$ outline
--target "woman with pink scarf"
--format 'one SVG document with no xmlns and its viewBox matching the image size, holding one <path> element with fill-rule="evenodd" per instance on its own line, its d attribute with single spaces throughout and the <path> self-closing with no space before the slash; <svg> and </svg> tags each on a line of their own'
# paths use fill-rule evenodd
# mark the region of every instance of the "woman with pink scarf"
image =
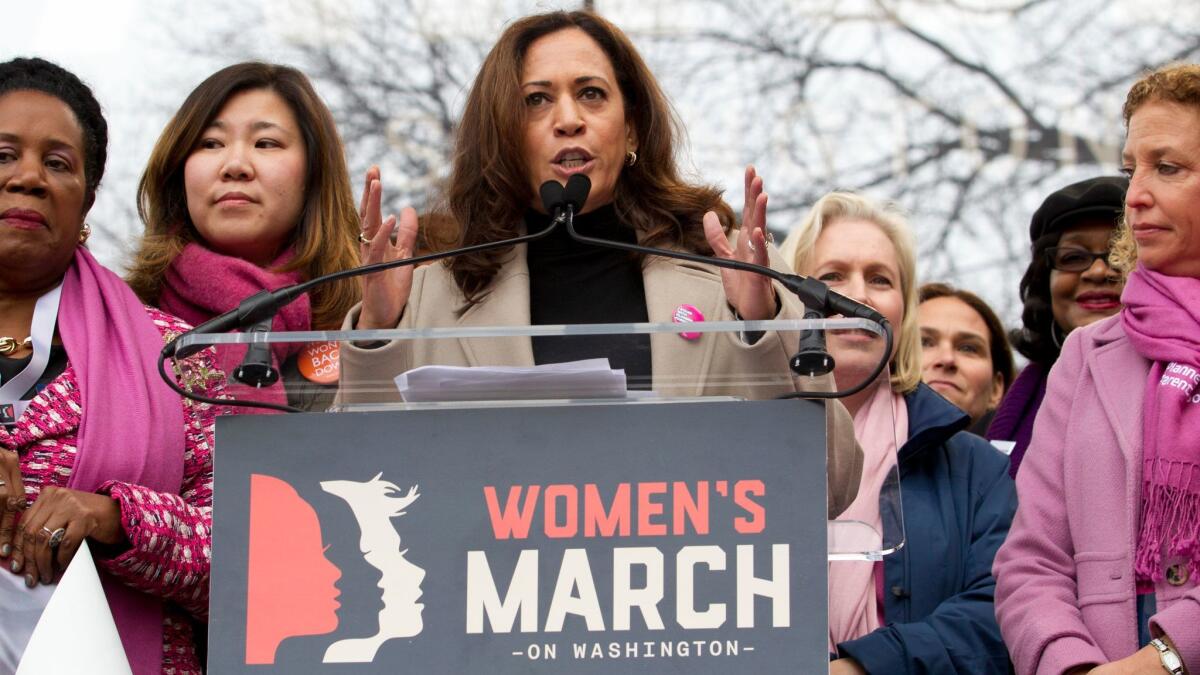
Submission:
<svg viewBox="0 0 1200 675">
<path fill-rule="evenodd" d="M 895 673 L 1001 675 L 1009 672 L 1009 660 L 994 617 L 992 561 L 1010 526 L 1016 500 L 1006 458 L 978 436 L 964 432 L 970 422 L 968 415 L 921 382 L 921 337 L 918 319 L 915 243 L 904 215 L 896 208 L 853 193 L 832 192 L 819 199 L 782 245 L 782 253 L 798 272 L 824 281 L 830 288 L 880 311 L 896 329 L 889 376 L 842 400 L 852 417 L 855 435 L 865 454 L 857 497 L 838 519 L 869 524 L 892 542 L 903 532 L 905 545 L 878 562 L 845 560 L 828 563 L 830 675 L 891 675 Z M 828 349 L 835 362 L 834 377 L 845 388 L 868 377 L 883 354 L 883 339 L 867 332 L 841 330 L 828 335 Z M 884 487 L 893 476 L 899 476 L 900 502 L 879 498 Z"/>
<path fill-rule="evenodd" d="M 213 409 L 180 397 L 159 378 L 155 360 L 165 341 L 189 328 L 178 319 L 144 306 L 119 277 L 99 264 L 84 245 L 92 229 L 85 221 L 102 175 L 106 158 L 107 126 L 91 90 L 70 72 L 40 59 L 17 59 L 0 64 L 0 567 L 0 673 L 12 673 L 58 579 L 86 539 L 133 673 L 199 673 L 189 619 L 207 616 L 211 512 Z M 183 384 L 206 396 L 220 396 L 219 373 L 203 354 L 184 363 Z M 63 636 L 63 649 L 74 649 L 73 636 Z"/>
<path fill-rule="evenodd" d="M 1011 532 L 995 561 L 997 616 L 1019 674 L 1200 673 L 1200 421 L 1200 210 L 1200 65 L 1176 65 L 1150 73 L 1133 86 L 1124 105 L 1128 133 L 1121 160 L 1129 181 L 1123 224 L 1112 250 L 1113 264 L 1128 271 L 1121 313 L 1071 333 L 1052 372 L 1017 486 L 1020 504 Z"/>
<path fill-rule="evenodd" d="M 160 135 L 138 187 L 139 212 L 146 227 L 127 279 L 142 300 L 196 325 L 237 307 L 240 301 L 264 289 L 273 290 L 359 264 L 359 224 L 341 144 L 332 116 L 303 73 L 286 66 L 253 62 L 231 65 L 209 76 L 190 94 Z M 272 365 L 283 377 L 272 386 L 257 390 L 235 384 L 228 389 L 235 398 L 321 411 L 331 403 L 339 376 L 335 343 L 273 343 Z M 321 286 L 285 307 L 273 318 L 272 331 L 334 330 L 360 295 L 358 281 L 350 279 Z M 243 360 L 245 347 L 231 346 L 217 349 L 219 366 L 231 374 Z"/>
</svg>

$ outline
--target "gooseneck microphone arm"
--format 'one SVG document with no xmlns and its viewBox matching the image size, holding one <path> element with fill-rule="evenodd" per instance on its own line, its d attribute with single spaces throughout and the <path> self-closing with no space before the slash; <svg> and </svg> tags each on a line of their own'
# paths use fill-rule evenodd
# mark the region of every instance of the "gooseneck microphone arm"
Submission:
<svg viewBox="0 0 1200 675">
<path fill-rule="evenodd" d="M 331 273 L 273 291 L 264 290 L 243 300 L 237 308 L 213 318 L 178 336 L 164 346 L 163 352 L 167 357 L 184 358 L 204 349 L 209 345 L 194 345 L 178 348 L 177 343 L 185 335 L 201 333 L 216 333 L 245 328 L 272 317 L 282 308 L 313 288 L 342 279 L 361 276 L 400 267 L 416 265 L 466 254 L 506 247 L 539 239 L 549 235 L 564 218 L 560 214 L 544 230 L 497 242 L 490 242 L 408 258 L 380 262 Z"/>
<path fill-rule="evenodd" d="M 507 247 L 540 239 L 551 234 L 563 220 L 568 220 L 582 200 L 568 201 L 561 184 L 551 182 L 554 186 L 543 185 L 540 192 L 543 203 L 554 217 L 548 226 L 537 232 L 495 242 L 489 242 L 408 258 L 386 261 L 335 272 L 273 291 L 263 290 L 243 300 L 237 308 L 213 318 L 172 339 L 161 350 L 158 360 L 159 374 L 170 388 L 186 398 L 215 405 L 262 408 L 288 412 L 304 412 L 294 407 L 259 401 L 217 399 L 188 392 L 167 372 L 165 363 L 167 359 L 181 360 L 201 351 L 210 345 L 192 345 L 181 347 L 177 344 L 185 335 L 219 333 L 269 323 L 279 310 L 313 288 L 342 279 L 355 277 L 405 266 L 411 266 L 466 254 Z"/>
<path fill-rule="evenodd" d="M 806 308 L 805 318 L 825 318 L 830 314 L 840 314 L 847 318 L 861 318 L 877 323 L 882 327 L 885 341 L 883 356 L 870 376 L 855 386 L 845 390 L 830 392 L 795 392 L 782 398 L 839 398 L 855 394 L 869 386 L 883 371 L 889 362 L 893 341 L 892 329 L 886 318 L 876 310 L 831 290 L 823 282 L 809 277 L 781 272 L 766 266 L 736 260 L 596 238 L 580 234 L 575 228 L 572 212 L 566 220 L 567 231 L 572 239 L 589 244 L 657 256 L 673 258 L 762 275 L 778 282 L 799 298 Z M 802 331 L 800 352 L 791 359 L 791 366 L 799 374 L 827 374 L 834 363 L 824 352 L 820 331 Z M 583 193 L 580 203 L 586 200 L 591 181 L 584 174 L 574 174 L 568 180 L 565 192 L 574 194 Z M 806 373 L 798 372 L 804 366 L 811 371 Z M 824 372 L 819 372 L 822 366 L 829 366 Z M 821 353 L 827 361 L 822 364 Z"/>
<path fill-rule="evenodd" d="M 873 382 L 887 365 L 893 341 L 892 329 L 886 319 L 876 311 L 830 290 L 820 281 L 741 261 L 598 239 L 581 235 L 574 228 L 574 216 L 583 206 L 590 188 L 590 180 L 580 173 L 569 178 L 566 187 L 554 181 L 546 181 L 539 190 L 543 206 L 553 217 L 549 225 L 540 231 L 496 242 L 489 242 L 408 258 L 381 262 L 336 272 L 272 291 L 264 290 L 243 300 L 237 308 L 206 321 L 169 341 L 158 355 L 159 374 L 170 388 L 184 397 L 214 405 L 265 408 L 288 412 L 303 412 L 293 407 L 258 401 L 213 398 L 185 391 L 166 370 L 166 359 L 182 360 L 204 349 L 207 345 L 178 346 L 180 341 L 186 335 L 226 332 L 269 323 L 280 309 L 315 287 L 335 281 L 428 262 L 530 242 L 550 235 L 560 223 L 566 222 L 568 233 L 573 239 L 595 245 L 678 259 L 764 275 L 778 282 L 801 299 L 806 308 L 806 318 L 811 318 L 809 311 L 821 317 L 834 313 L 850 318 L 863 318 L 880 324 L 884 330 L 885 345 L 884 356 L 871 376 L 858 386 L 839 392 L 797 392 L 784 397 L 835 398 L 857 393 Z M 804 354 L 805 337 L 801 338 L 801 354 L 793 358 L 793 369 Z"/>
</svg>

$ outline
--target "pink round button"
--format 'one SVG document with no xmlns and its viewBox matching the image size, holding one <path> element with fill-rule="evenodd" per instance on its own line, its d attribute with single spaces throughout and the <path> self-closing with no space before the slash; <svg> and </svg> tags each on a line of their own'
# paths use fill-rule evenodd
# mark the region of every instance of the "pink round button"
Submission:
<svg viewBox="0 0 1200 675">
<path fill-rule="evenodd" d="M 683 323 L 700 322 L 704 321 L 704 315 L 695 307 L 688 304 L 683 304 L 675 309 L 672 319 L 674 323 Z M 689 332 L 680 332 L 681 337 L 688 340 L 697 340 L 703 335 L 699 332 Z"/>
</svg>

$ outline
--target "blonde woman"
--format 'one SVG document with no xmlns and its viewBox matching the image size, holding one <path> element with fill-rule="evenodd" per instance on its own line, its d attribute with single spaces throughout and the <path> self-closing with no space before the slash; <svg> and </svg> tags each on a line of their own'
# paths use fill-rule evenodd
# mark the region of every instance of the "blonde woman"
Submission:
<svg viewBox="0 0 1200 675">
<path fill-rule="evenodd" d="M 798 273 L 816 277 L 837 291 L 880 311 L 896 329 L 890 377 L 845 400 L 865 455 L 864 475 L 857 499 L 841 517 L 882 524 L 897 521 L 880 512 L 879 487 L 898 460 L 906 545 L 880 563 L 834 561 L 829 573 L 831 673 L 1007 673 L 1010 664 L 994 617 L 991 563 L 1008 530 L 1015 508 L 1015 494 L 1005 458 L 980 438 L 963 432 L 969 423 L 968 416 L 921 383 L 921 355 L 917 311 L 917 288 L 912 237 L 904 216 L 895 209 L 852 193 L 836 192 L 821 198 L 783 244 L 782 251 Z M 836 363 L 834 376 L 843 386 L 866 377 L 878 357 L 883 339 L 858 330 L 830 334 L 828 348 Z"/>
</svg>

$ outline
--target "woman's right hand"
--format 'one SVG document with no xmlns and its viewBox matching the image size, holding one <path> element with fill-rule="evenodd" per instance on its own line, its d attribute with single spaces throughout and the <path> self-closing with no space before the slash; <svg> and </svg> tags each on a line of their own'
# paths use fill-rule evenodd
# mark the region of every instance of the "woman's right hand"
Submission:
<svg viewBox="0 0 1200 675">
<path fill-rule="evenodd" d="M 364 265 L 395 260 L 412 256 L 418 228 L 417 214 L 414 209 L 405 206 L 398 219 L 394 214 L 383 220 L 381 213 L 382 188 L 379 167 L 373 166 L 367 171 L 359 212 L 362 235 L 368 241 L 360 244 L 361 259 Z M 395 328 L 407 303 L 412 286 L 413 266 L 403 266 L 365 276 L 363 284 L 363 302 L 356 329 L 362 330 Z M 395 243 L 390 239 L 395 231 Z"/>
<path fill-rule="evenodd" d="M 8 450 L 0 450 L 0 500 L 0 558 L 9 559 L 14 549 L 15 522 L 18 513 L 24 510 L 27 506 L 18 454 Z"/>
</svg>

